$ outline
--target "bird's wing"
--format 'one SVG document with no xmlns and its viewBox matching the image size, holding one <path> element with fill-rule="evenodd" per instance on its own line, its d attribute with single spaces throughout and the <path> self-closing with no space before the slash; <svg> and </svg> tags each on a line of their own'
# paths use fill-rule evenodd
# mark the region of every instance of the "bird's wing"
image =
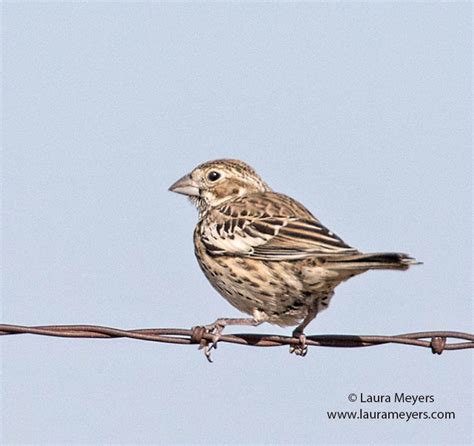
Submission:
<svg viewBox="0 0 474 446">
<path fill-rule="evenodd" d="M 329 257 L 358 252 L 324 226 L 305 209 L 296 202 L 290 204 L 299 208 L 299 212 L 289 210 L 287 206 L 280 206 L 279 213 L 284 215 L 272 215 L 268 213 L 270 206 L 261 206 L 265 201 L 264 197 L 260 197 L 254 206 L 242 199 L 213 210 L 206 220 L 206 224 L 201 225 L 201 238 L 209 253 L 217 255 L 232 255 L 267 260 L 290 260 L 316 256 Z M 271 201 L 278 201 L 278 194 L 271 194 Z"/>
</svg>

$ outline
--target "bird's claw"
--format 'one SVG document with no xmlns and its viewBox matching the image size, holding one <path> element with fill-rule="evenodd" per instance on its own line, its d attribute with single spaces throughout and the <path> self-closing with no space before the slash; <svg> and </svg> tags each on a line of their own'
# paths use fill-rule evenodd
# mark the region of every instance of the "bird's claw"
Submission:
<svg viewBox="0 0 474 446">
<path fill-rule="evenodd" d="M 299 343 L 290 345 L 290 354 L 292 353 L 298 356 L 305 357 L 308 351 L 308 346 L 306 342 L 306 337 L 304 333 L 298 334 L 294 333 L 292 337 L 298 337 Z"/>
<path fill-rule="evenodd" d="M 213 362 L 211 356 L 212 350 L 217 349 L 217 345 L 219 340 L 221 336 L 221 333 L 225 327 L 225 323 L 222 323 L 219 319 L 217 321 L 211 324 L 206 325 L 203 327 L 206 334 L 213 334 L 211 341 L 209 341 L 203 338 L 199 346 L 199 350 L 203 350 L 205 356 L 207 360 L 211 363 Z"/>
<path fill-rule="evenodd" d="M 220 337 L 220 333 L 215 333 L 213 336 L 211 341 L 206 341 L 205 345 L 204 346 L 200 346 L 199 349 L 203 349 L 206 359 L 211 363 L 213 362 L 211 358 L 211 354 L 213 349 L 217 349 L 218 343 Z"/>
</svg>

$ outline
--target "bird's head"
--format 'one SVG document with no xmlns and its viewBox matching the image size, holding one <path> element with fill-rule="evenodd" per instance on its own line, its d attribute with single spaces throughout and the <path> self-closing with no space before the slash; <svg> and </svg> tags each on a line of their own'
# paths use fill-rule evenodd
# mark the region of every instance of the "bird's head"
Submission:
<svg viewBox="0 0 474 446">
<path fill-rule="evenodd" d="M 271 190 L 253 169 L 248 165 L 242 161 L 229 159 L 221 159 L 201 164 L 170 186 L 169 190 L 180 194 L 187 195 L 196 206 L 201 213 L 207 209 L 218 205 L 225 201 L 232 199 L 248 194 L 269 191 Z"/>
</svg>

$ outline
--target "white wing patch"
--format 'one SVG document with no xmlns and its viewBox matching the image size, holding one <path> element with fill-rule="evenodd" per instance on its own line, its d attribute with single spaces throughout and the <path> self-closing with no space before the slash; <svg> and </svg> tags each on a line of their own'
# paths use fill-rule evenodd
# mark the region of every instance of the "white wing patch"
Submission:
<svg viewBox="0 0 474 446">
<path fill-rule="evenodd" d="M 265 244 L 270 240 L 278 233 L 279 227 L 275 225 L 273 234 L 260 232 L 252 229 L 252 220 L 240 219 L 227 220 L 225 224 L 212 223 L 201 227 L 201 234 L 203 242 L 210 251 L 215 254 L 232 253 L 242 255 L 248 255 L 254 253 L 254 248 Z"/>
</svg>

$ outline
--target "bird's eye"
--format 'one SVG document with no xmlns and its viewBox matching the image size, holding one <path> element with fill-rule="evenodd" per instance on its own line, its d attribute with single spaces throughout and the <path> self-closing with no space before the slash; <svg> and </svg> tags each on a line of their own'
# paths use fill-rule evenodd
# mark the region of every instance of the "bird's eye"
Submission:
<svg viewBox="0 0 474 446">
<path fill-rule="evenodd" d="M 219 172 L 215 171 L 210 171 L 207 176 L 208 180 L 213 182 L 218 180 L 221 176 L 221 174 Z"/>
</svg>

